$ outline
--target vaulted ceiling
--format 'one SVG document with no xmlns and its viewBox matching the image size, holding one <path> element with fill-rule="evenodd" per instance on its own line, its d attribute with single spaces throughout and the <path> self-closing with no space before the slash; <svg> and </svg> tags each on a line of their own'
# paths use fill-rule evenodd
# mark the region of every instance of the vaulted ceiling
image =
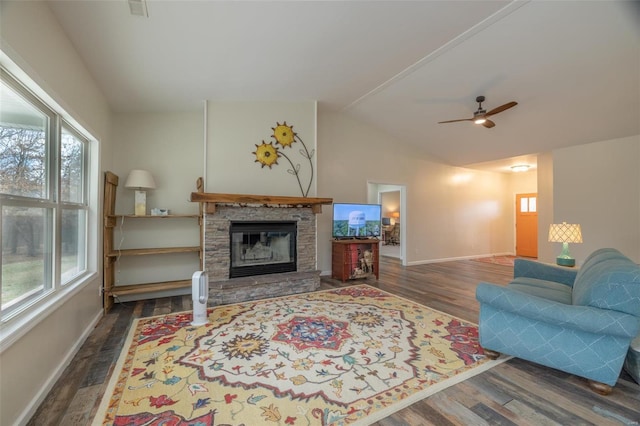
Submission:
<svg viewBox="0 0 640 426">
<path fill-rule="evenodd" d="M 637 2 L 605 1 L 211 1 L 146 0 L 148 17 L 133 16 L 126 1 L 48 1 L 49 5 L 116 112 L 188 110 L 200 108 L 203 101 L 255 101 L 318 100 L 320 110 L 329 109 L 348 114 L 447 164 L 498 169 L 519 159 L 535 161 L 535 154 L 558 148 L 640 134 L 640 9 Z M 468 122 L 437 124 L 441 121 L 471 117 L 478 106 L 474 99 L 479 95 L 487 97 L 483 107 L 488 110 L 513 100 L 519 104 L 491 118 L 497 125 L 490 129 Z"/>
</svg>

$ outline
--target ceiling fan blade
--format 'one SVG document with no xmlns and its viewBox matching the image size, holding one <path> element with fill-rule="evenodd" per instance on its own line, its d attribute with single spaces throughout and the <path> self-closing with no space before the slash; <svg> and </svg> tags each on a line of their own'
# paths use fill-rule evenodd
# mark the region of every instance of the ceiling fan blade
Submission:
<svg viewBox="0 0 640 426">
<path fill-rule="evenodd" d="M 517 102 L 512 101 L 503 105 L 493 109 L 486 113 L 485 116 L 486 117 L 497 114 L 504 111 L 517 105 Z"/>
<path fill-rule="evenodd" d="M 438 124 L 449 123 L 465 121 L 472 121 L 474 120 L 470 118 L 468 119 L 461 119 L 453 120 L 438 122 Z"/>
<path fill-rule="evenodd" d="M 486 119 L 486 120 L 482 125 L 487 128 L 491 128 L 495 126 L 495 123 L 492 121 L 488 119 Z"/>
</svg>

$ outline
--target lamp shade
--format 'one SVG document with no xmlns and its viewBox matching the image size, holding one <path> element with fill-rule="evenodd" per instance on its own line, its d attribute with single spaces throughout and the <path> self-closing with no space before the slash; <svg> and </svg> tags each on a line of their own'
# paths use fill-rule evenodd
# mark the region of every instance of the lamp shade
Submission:
<svg viewBox="0 0 640 426">
<path fill-rule="evenodd" d="M 398 219 L 400 216 L 399 212 L 393 212 L 392 214 L 391 212 L 391 217 L 395 218 L 393 219 Z"/>
<path fill-rule="evenodd" d="M 126 188 L 137 189 L 155 189 L 156 185 L 153 177 L 149 171 L 143 170 L 136 170 L 131 171 L 128 176 L 125 185 Z"/>
<path fill-rule="evenodd" d="M 581 228 L 579 224 L 567 224 L 565 221 L 561 224 L 550 224 L 548 240 L 550 242 L 575 243 L 583 243 L 581 232 Z"/>
</svg>

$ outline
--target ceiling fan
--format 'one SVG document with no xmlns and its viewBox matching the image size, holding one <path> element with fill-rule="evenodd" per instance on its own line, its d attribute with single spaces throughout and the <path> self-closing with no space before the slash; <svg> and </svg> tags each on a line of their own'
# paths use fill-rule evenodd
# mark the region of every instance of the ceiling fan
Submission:
<svg viewBox="0 0 640 426">
<path fill-rule="evenodd" d="M 476 124 L 480 124 L 487 128 L 491 128 L 495 126 L 494 122 L 488 119 L 489 117 L 497 114 L 504 111 L 517 105 L 517 102 L 512 101 L 493 109 L 488 112 L 482 108 L 482 104 L 485 100 L 485 96 L 479 96 L 475 100 L 479 103 L 478 110 L 473 113 L 473 118 L 451 120 L 439 122 L 438 124 L 465 121 L 472 121 Z"/>
</svg>

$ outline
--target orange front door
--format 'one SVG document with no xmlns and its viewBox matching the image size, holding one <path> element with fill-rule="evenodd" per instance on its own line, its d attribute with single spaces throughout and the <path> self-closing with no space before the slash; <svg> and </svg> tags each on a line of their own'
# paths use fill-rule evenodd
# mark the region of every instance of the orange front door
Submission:
<svg viewBox="0 0 640 426">
<path fill-rule="evenodd" d="M 537 258 L 538 254 L 538 238 L 537 231 L 538 227 L 537 210 L 537 193 L 531 193 L 529 194 L 516 194 L 516 256 L 531 257 Z"/>
</svg>

